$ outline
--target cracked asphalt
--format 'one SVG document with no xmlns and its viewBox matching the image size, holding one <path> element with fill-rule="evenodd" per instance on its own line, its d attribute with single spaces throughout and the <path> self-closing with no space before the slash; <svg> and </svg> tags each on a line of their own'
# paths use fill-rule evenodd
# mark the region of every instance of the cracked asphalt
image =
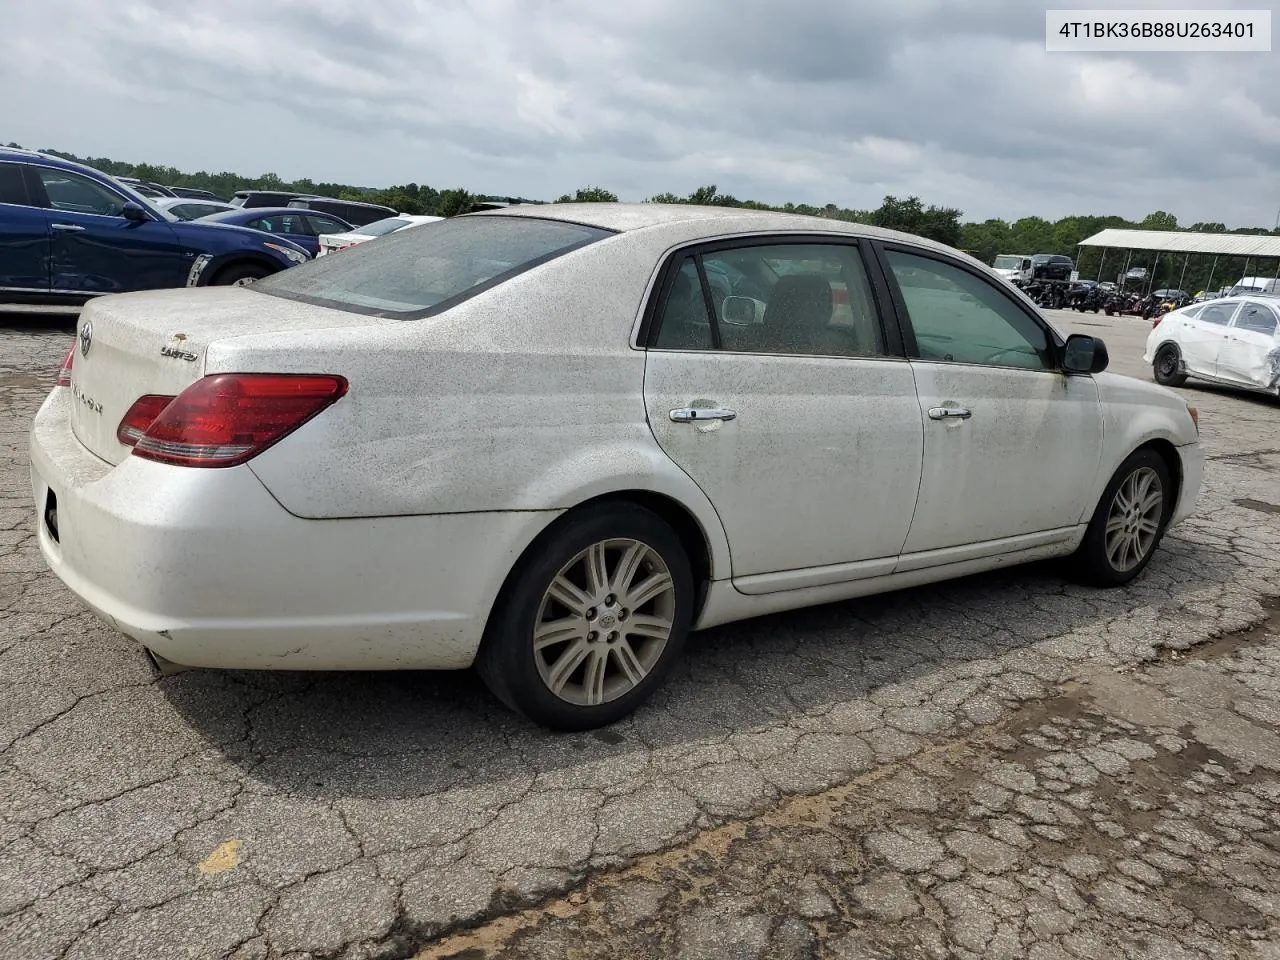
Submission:
<svg viewBox="0 0 1280 960">
<path fill-rule="evenodd" d="M 1210 461 L 1197 515 L 1172 532 L 1143 578 L 1121 591 L 1067 585 L 1048 564 L 729 626 L 696 637 L 670 685 L 637 715 L 608 730 L 576 735 L 544 734 L 498 707 L 470 674 L 186 673 L 158 680 L 134 645 L 101 624 L 44 568 L 34 537 L 25 432 L 70 343 L 70 324 L 0 315 L 0 958 L 116 958 L 699 957 L 1280 958 L 1280 441 L 1280 403 L 1224 390 L 1191 387 Z M 1066 313 L 1067 325 L 1106 337 L 1115 369 L 1149 379 L 1140 359 L 1145 323 Z"/>
</svg>

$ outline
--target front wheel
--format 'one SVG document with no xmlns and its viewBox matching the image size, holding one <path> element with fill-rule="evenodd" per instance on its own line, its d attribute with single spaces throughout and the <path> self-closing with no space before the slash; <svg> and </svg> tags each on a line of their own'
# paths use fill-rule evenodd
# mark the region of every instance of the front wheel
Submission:
<svg viewBox="0 0 1280 960">
<path fill-rule="evenodd" d="M 232 265 L 219 272 L 210 285 L 226 285 L 245 286 L 269 274 L 267 270 L 255 264 L 242 264 L 240 265 Z"/>
<path fill-rule="evenodd" d="M 490 618 L 477 660 L 478 671 L 490 690 L 507 705 L 540 725 L 557 730 L 586 730 L 610 724 L 632 712 L 659 687 L 678 658 L 692 620 L 694 585 L 690 562 L 676 532 L 656 514 L 633 504 L 615 503 L 591 507 L 563 519 L 513 573 Z"/>
<path fill-rule="evenodd" d="M 1098 586 L 1119 586 L 1129 582 L 1139 575 L 1149 562 L 1163 537 L 1172 508 L 1173 487 L 1168 466 L 1160 455 L 1150 448 L 1135 451 L 1120 467 L 1109 483 L 1095 511 L 1081 545 L 1070 560 L 1076 579 Z"/>
<path fill-rule="evenodd" d="M 1181 358 L 1178 350 L 1173 344 L 1165 343 L 1159 347 L 1153 359 L 1153 375 L 1157 383 L 1169 387 L 1180 387 L 1186 382 L 1186 376 L 1181 369 Z"/>
</svg>

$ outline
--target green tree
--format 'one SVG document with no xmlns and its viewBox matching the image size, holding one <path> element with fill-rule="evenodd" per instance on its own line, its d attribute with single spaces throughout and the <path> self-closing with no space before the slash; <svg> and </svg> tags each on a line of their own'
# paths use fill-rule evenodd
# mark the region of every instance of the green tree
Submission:
<svg viewBox="0 0 1280 960">
<path fill-rule="evenodd" d="M 449 190 L 441 191 L 436 210 L 436 215 L 447 217 L 453 217 L 467 212 L 476 198 L 464 188 L 455 188 Z"/>
<path fill-rule="evenodd" d="M 953 246 L 959 246 L 961 235 L 960 218 L 961 210 L 952 208 L 943 208 L 932 205 L 925 207 L 918 197 L 912 196 L 903 200 L 890 195 L 885 197 L 880 207 L 871 214 L 871 221 L 874 225 L 924 237 Z"/>
<path fill-rule="evenodd" d="M 1167 212 L 1158 210 L 1147 215 L 1138 226 L 1142 229 L 1153 230 L 1174 231 L 1178 229 L 1178 224 L 1175 216 Z"/>
<path fill-rule="evenodd" d="M 604 188 L 596 186 L 591 186 L 583 188 L 579 188 L 574 195 L 564 194 L 555 202 L 560 203 L 576 202 L 580 203 L 589 202 L 597 202 L 614 203 L 618 202 L 618 196 Z"/>
</svg>

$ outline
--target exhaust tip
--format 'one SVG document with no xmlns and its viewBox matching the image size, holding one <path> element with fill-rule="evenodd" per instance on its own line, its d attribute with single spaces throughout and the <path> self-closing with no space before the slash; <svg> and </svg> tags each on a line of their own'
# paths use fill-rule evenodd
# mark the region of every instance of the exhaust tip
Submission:
<svg viewBox="0 0 1280 960">
<path fill-rule="evenodd" d="M 143 647 L 144 652 L 155 672 L 161 677 L 166 677 L 185 672 L 194 668 L 189 667 L 174 663 L 159 655 L 149 648 Z"/>
</svg>

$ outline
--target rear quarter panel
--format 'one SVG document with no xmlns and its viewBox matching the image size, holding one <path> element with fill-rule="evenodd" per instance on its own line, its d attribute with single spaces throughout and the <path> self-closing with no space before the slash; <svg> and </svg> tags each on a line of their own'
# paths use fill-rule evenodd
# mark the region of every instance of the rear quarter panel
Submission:
<svg viewBox="0 0 1280 960">
<path fill-rule="evenodd" d="M 728 570 L 727 546 L 715 511 L 697 486 L 660 450 L 649 428 L 643 398 L 645 354 L 629 346 L 629 337 L 663 248 L 629 234 L 610 238 L 533 269 L 434 318 L 339 330 L 242 336 L 214 342 L 207 350 L 206 372 L 261 370 L 337 373 L 349 378 L 350 392 L 337 404 L 249 464 L 286 510 L 305 518 L 365 517 L 512 510 L 560 511 L 602 494 L 633 488 L 663 494 L 688 506 L 700 522 L 712 548 L 713 563 Z"/>
</svg>

